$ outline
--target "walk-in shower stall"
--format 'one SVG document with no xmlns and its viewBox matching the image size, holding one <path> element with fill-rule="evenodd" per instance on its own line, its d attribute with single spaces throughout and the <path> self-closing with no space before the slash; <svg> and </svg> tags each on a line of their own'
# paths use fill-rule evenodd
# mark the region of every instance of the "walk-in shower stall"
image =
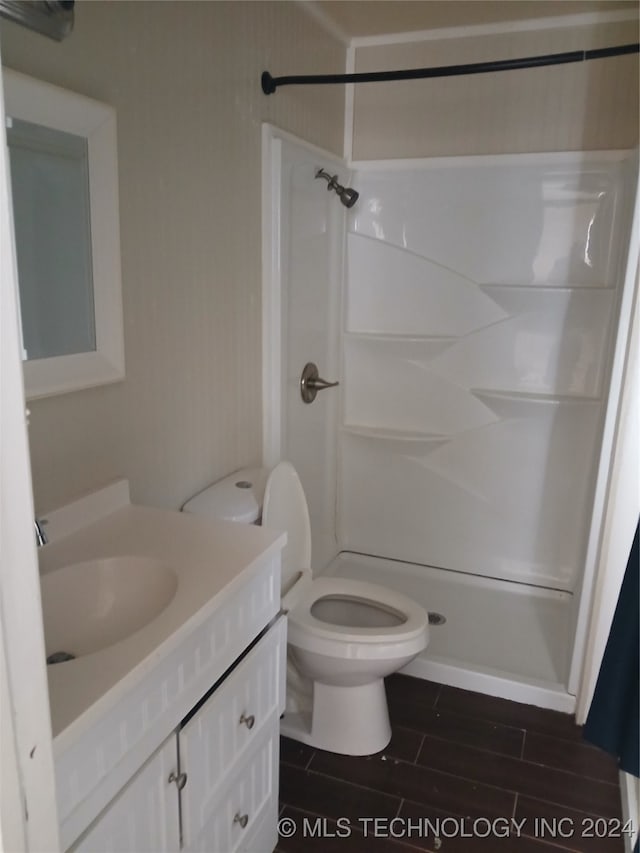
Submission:
<svg viewBox="0 0 640 853">
<path fill-rule="evenodd" d="M 314 571 L 377 582 L 409 595 L 435 615 L 429 647 L 406 671 L 437 681 L 567 711 L 573 710 L 585 635 L 581 609 L 592 577 L 585 571 L 615 345 L 618 336 L 638 160 L 628 152 L 487 156 L 369 163 L 350 172 L 342 163 L 267 126 L 265 130 L 265 463 L 288 457 L 299 471 L 311 507 Z M 327 381 L 340 381 L 307 404 L 300 398 L 300 373 L 311 360 Z M 360 193 L 356 204 L 347 211 L 315 176 L 320 167 Z"/>
</svg>

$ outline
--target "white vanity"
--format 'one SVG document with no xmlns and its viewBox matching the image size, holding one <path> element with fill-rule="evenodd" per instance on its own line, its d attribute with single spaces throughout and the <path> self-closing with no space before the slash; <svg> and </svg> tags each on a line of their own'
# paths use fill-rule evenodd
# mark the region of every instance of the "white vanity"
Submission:
<svg viewBox="0 0 640 853">
<path fill-rule="evenodd" d="M 280 611 L 280 553 L 286 537 L 259 527 L 207 521 L 189 515 L 129 505 L 127 484 L 123 481 L 89 498 L 81 508 L 70 507 L 50 515 L 51 543 L 40 550 L 47 653 L 74 649 L 52 649 L 61 600 L 67 599 L 69 621 L 80 606 L 64 577 L 69 568 L 95 574 L 97 595 L 86 606 L 96 609 L 96 625 L 107 610 L 125 609 L 121 586 L 129 569 L 133 596 L 155 596 L 152 579 L 136 586 L 135 576 L 143 562 L 147 573 L 157 566 L 162 585 L 159 613 L 115 643 L 108 632 L 99 649 L 48 667 L 58 805 L 63 850 L 135 853 L 187 850 L 226 853 L 273 850 L 277 840 L 279 718 L 284 709 L 286 657 L 286 621 Z M 106 627 L 122 635 L 129 629 L 116 614 Z M 58 588 L 53 598 L 46 590 L 46 583 Z M 88 637 L 88 649 L 100 644 L 95 637 Z"/>
</svg>

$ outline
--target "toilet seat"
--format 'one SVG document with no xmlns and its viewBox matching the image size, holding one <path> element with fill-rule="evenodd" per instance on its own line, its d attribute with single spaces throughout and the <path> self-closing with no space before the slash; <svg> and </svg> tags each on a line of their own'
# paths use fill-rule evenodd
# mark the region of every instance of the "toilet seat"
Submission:
<svg viewBox="0 0 640 853">
<path fill-rule="evenodd" d="M 307 503 L 298 475 L 291 463 L 284 461 L 275 467 L 267 480 L 263 508 L 263 525 L 286 531 L 289 538 L 282 555 L 282 593 L 294 590 L 282 600 L 285 607 L 289 606 L 288 621 L 288 642 L 298 648 L 343 659 L 382 659 L 395 656 L 415 655 L 424 648 L 428 629 L 428 617 L 426 611 L 406 596 L 378 585 L 349 579 L 322 577 L 310 581 L 311 534 Z M 323 597 L 335 598 L 358 602 L 387 612 L 392 611 L 399 617 L 398 624 L 381 627 L 362 627 L 325 621 L 313 615 L 312 608 Z M 302 572 L 303 580 L 296 580 Z"/>
<path fill-rule="evenodd" d="M 405 596 L 375 584 L 355 580 L 327 577 L 321 577 L 311 582 L 296 605 L 288 615 L 288 641 L 295 646 L 339 657 L 384 657 L 387 648 L 389 655 L 414 654 L 413 648 L 424 649 L 424 638 L 429 619 L 424 609 Z M 370 605 L 397 612 L 405 619 L 399 624 L 386 627 L 358 627 L 351 625 L 340 625 L 326 622 L 313 615 L 312 608 L 317 601 L 327 596 L 362 601 Z"/>
</svg>

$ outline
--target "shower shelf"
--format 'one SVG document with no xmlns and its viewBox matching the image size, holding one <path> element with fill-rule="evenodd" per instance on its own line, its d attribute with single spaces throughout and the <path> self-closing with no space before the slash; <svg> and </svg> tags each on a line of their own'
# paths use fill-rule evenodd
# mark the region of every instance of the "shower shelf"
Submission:
<svg viewBox="0 0 640 853">
<path fill-rule="evenodd" d="M 352 424 L 342 426 L 342 431 L 347 434 L 370 439 L 386 441 L 403 442 L 418 444 L 427 444 L 432 445 L 443 444 L 453 439 L 452 435 L 421 432 L 416 430 L 405 430 L 382 427 L 374 427 L 363 425 Z"/>
<path fill-rule="evenodd" d="M 587 404 L 600 405 L 600 398 L 572 395 L 535 394 L 537 393 L 504 391 L 478 388 L 470 388 L 470 393 L 477 398 L 483 400 L 492 400 L 526 404 L 545 404 L 549 405 L 568 404 L 577 404 L 582 405 Z"/>
<path fill-rule="evenodd" d="M 419 354 L 420 358 L 427 359 L 435 358 L 456 343 L 459 339 L 453 336 L 424 336 L 411 333 L 404 334 L 392 333 L 348 332 L 344 335 L 345 345 L 353 353 L 364 350 L 370 352 L 374 348 L 376 351 L 403 357 L 413 353 Z"/>
<path fill-rule="evenodd" d="M 458 340 L 458 336 L 445 336 L 423 335 L 412 333 L 359 332 L 357 331 L 346 331 L 345 336 L 348 340 L 361 341 L 386 342 L 413 343 L 430 343 L 446 345 L 450 344 Z"/>
<path fill-rule="evenodd" d="M 581 284 L 579 285 L 542 283 L 479 283 L 478 286 L 484 293 L 496 289 L 540 291 L 547 292 L 572 292 L 576 291 L 587 292 L 597 292 L 608 291 L 612 292 L 616 289 L 613 286 L 604 284 L 592 285 Z"/>
</svg>

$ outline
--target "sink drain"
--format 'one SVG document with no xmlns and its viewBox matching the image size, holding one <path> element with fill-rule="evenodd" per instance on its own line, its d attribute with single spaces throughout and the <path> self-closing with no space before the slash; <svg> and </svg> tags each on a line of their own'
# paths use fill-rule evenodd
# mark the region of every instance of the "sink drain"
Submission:
<svg viewBox="0 0 640 853">
<path fill-rule="evenodd" d="M 46 660 L 47 664 L 50 665 L 73 660 L 77 657 L 73 654 L 68 652 L 62 651 L 58 651 L 48 656 Z"/>
<path fill-rule="evenodd" d="M 429 625 L 436 626 L 442 625 L 446 623 L 446 617 L 440 613 L 434 612 L 428 612 L 428 621 Z"/>
</svg>

